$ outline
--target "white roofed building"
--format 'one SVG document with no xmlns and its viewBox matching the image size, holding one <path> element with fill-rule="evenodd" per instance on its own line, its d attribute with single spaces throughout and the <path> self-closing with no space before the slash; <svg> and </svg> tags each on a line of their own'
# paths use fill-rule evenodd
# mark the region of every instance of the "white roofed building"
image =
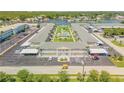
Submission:
<svg viewBox="0 0 124 93">
<path fill-rule="evenodd" d="M 89 49 L 89 53 L 92 55 L 96 55 L 94 54 L 101 55 L 108 55 L 108 54 L 107 50 L 106 50 L 102 48 L 97 48 L 99 49 Z"/>
<path fill-rule="evenodd" d="M 37 55 L 38 53 L 38 49 L 24 49 L 19 53 L 26 55 Z"/>
</svg>

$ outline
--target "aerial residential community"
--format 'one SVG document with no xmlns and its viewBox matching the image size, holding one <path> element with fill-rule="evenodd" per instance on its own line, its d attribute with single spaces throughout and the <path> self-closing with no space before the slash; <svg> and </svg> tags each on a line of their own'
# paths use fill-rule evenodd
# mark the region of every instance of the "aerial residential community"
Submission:
<svg viewBox="0 0 124 93">
<path fill-rule="evenodd" d="M 93 82 L 124 82 L 124 12 L 0 12 L 0 81 L 3 82 L 62 82 L 78 82 L 82 81 Z"/>
</svg>

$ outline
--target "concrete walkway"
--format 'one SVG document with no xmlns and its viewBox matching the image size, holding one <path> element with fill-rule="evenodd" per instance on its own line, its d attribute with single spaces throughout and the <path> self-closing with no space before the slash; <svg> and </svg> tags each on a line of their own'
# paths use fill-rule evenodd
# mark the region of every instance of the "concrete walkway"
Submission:
<svg viewBox="0 0 124 93">
<path fill-rule="evenodd" d="M 115 45 L 112 43 L 111 42 L 111 41 L 105 38 L 102 37 L 102 35 L 101 37 L 99 33 L 94 33 L 95 37 L 96 36 L 103 41 L 110 46 L 119 53 L 123 56 L 124 56 L 124 47 L 120 47 Z"/>
<path fill-rule="evenodd" d="M 72 29 L 68 27 L 69 31 L 74 42 L 76 41 L 71 30 Z"/>
<path fill-rule="evenodd" d="M 60 72 L 62 69 L 62 67 L 60 66 L 24 66 L 20 67 L 22 66 L 16 67 L 9 67 L 5 66 L 7 67 L 1 66 L 0 69 L 0 71 L 2 71 L 10 74 L 14 74 L 18 72 L 18 71 L 22 69 L 26 69 L 33 73 L 40 74 L 57 74 L 59 70 Z M 118 68 L 114 66 L 85 66 L 85 70 L 88 75 L 89 71 L 94 69 L 98 71 L 104 70 L 110 73 L 110 74 L 117 75 L 124 75 L 124 68 Z M 71 74 L 75 74 L 79 72 L 82 72 L 82 66 L 69 66 L 69 69 L 67 69 L 68 73 Z"/>
</svg>

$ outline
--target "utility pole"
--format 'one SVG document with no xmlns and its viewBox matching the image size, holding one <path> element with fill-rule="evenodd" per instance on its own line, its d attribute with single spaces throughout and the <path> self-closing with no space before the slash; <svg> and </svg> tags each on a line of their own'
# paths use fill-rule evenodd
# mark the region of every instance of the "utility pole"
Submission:
<svg viewBox="0 0 124 93">
<path fill-rule="evenodd" d="M 84 66 L 85 66 L 84 60 L 81 61 L 82 65 L 82 70 L 83 80 L 84 82 L 85 74 Z"/>
</svg>

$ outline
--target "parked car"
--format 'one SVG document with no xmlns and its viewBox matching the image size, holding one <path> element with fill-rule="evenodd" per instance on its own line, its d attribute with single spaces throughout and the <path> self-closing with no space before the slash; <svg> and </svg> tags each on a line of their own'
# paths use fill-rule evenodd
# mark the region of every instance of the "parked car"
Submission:
<svg viewBox="0 0 124 93">
<path fill-rule="evenodd" d="M 95 60 L 99 60 L 99 57 L 97 55 L 93 55 L 92 59 Z"/>
<path fill-rule="evenodd" d="M 49 57 L 48 60 L 51 61 L 52 59 L 52 57 Z"/>
</svg>

